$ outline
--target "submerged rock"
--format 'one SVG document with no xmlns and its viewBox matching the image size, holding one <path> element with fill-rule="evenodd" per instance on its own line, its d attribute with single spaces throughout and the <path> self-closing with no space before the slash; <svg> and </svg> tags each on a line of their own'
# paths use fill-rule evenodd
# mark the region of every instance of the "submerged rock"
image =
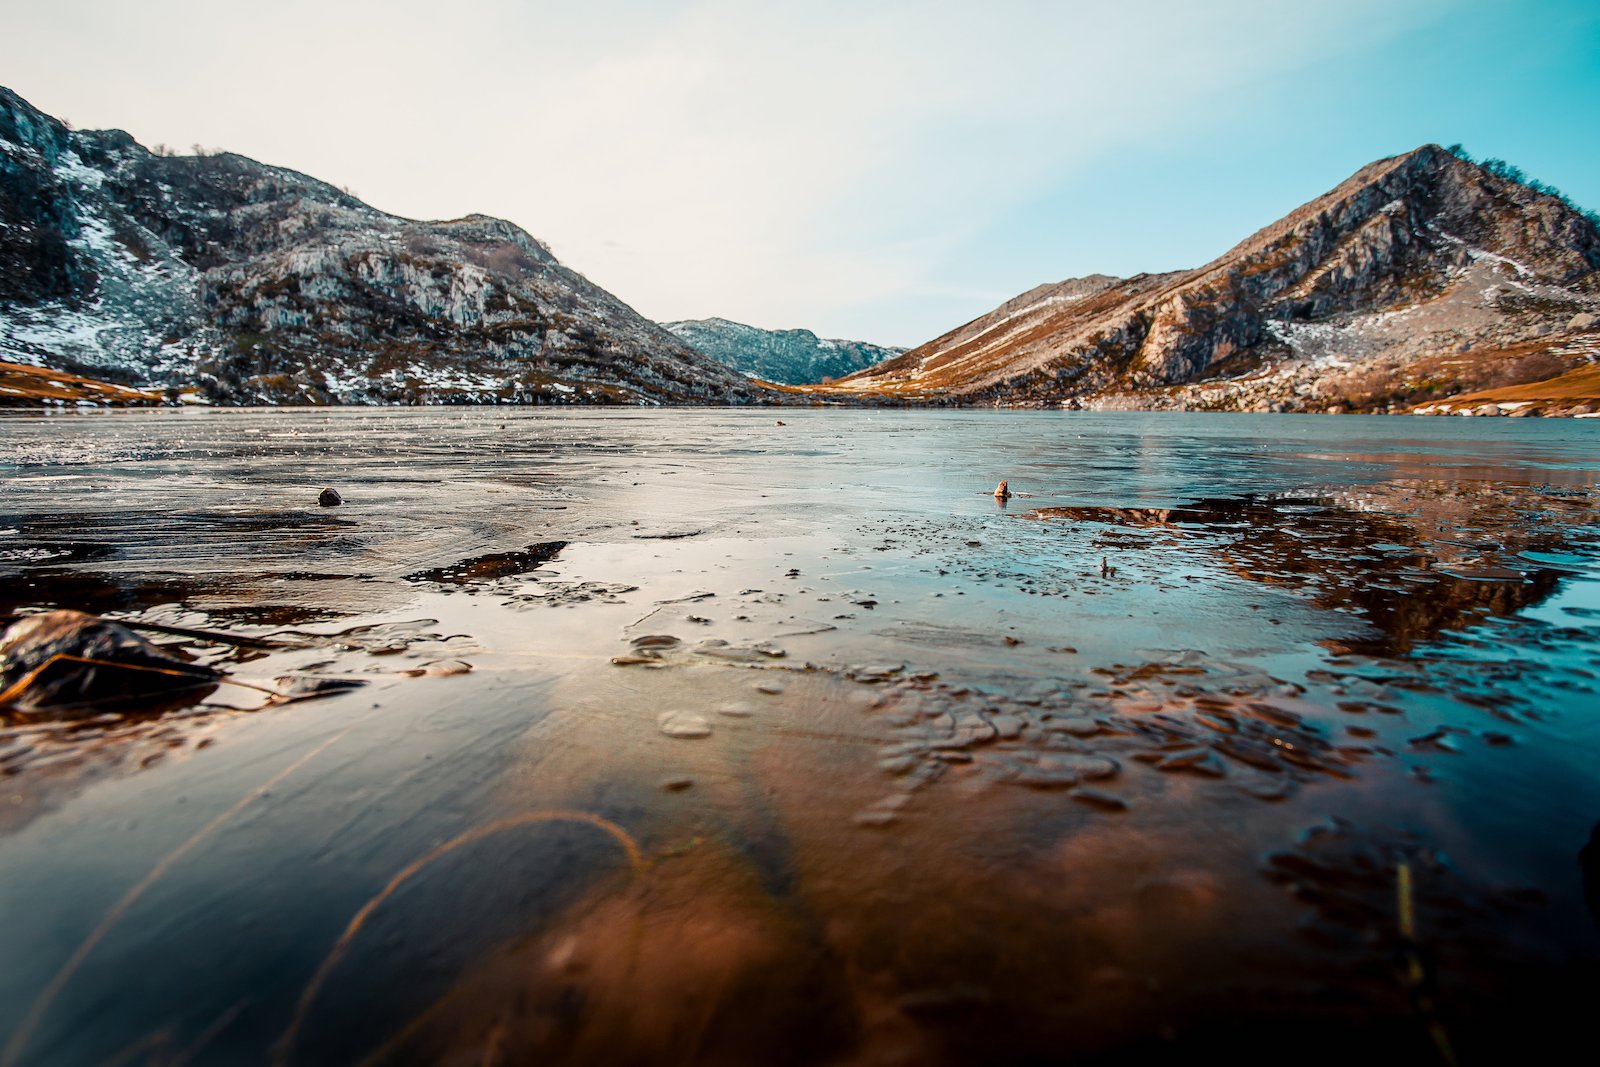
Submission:
<svg viewBox="0 0 1600 1067">
<path fill-rule="evenodd" d="M 652 634 L 635 637 L 630 643 L 634 649 L 662 649 L 675 648 L 682 644 L 680 639 L 673 635 L 663 634 Z"/>
<path fill-rule="evenodd" d="M 1127 809 L 1127 803 L 1120 797 L 1112 793 L 1086 787 L 1078 787 L 1070 790 L 1068 795 L 1074 799 L 1089 806 L 1109 811 L 1122 811 Z"/>
<path fill-rule="evenodd" d="M 272 681 L 276 689 L 275 702 L 286 703 L 345 692 L 367 685 L 364 680 L 358 679 L 299 674 L 279 676 Z"/>
<path fill-rule="evenodd" d="M 212 687 L 221 674 L 212 668 L 182 659 L 142 638 L 121 624 L 79 611 L 53 610 L 22 618 L 0 635 L 0 711 L 34 712 L 78 708 L 128 701 L 159 702 L 161 698 L 192 694 Z"/>
<path fill-rule="evenodd" d="M 712 729 L 705 717 L 691 712 L 681 711 L 667 711 L 658 716 L 658 729 L 667 736 L 680 739 L 698 739 L 710 736 Z"/>
</svg>

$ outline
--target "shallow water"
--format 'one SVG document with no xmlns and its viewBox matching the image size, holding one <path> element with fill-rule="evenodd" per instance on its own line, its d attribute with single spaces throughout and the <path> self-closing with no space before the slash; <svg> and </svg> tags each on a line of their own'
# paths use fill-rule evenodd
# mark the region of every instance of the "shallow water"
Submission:
<svg viewBox="0 0 1600 1067">
<path fill-rule="evenodd" d="M 0 418 L 0 612 L 67 605 L 147 623 L 266 638 L 266 648 L 161 636 L 265 689 L 288 677 L 361 679 L 361 689 L 280 707 L 235 684 L 178 713 L 0 725 L 0 1063 L 1034 1063 L 1222 1053 L 1237 1062 L 1331 1062 L 1352 1055 L 1483 1063 L 1580 1034 L 1600 977 L 1600 777 L 1600 546 L 1596 427 L 1567 421 L 1066 413 L 782 411 L 620 411 L 434 410 L 120 412 Z M 346 506 L 316 507 L 322 486 L 338 487 Z"/>
</svg>

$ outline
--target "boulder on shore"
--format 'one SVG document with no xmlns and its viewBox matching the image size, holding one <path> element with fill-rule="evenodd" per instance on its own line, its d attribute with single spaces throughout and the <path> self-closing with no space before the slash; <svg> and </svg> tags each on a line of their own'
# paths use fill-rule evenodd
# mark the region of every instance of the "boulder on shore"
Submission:
<svg viewBox="0 0 1600 1067">
<path fill-rule="evenodd" d="M 97 707 L 130 701 L 158 703 L 180 694 L 194 698 L 198 690 L 209 690 L 221 675 L 216 669 L 179 658 L 118 623 L 74 610 L 52 610 L 15 620 L 0 636 L 0 714 Z"/>
</svg>

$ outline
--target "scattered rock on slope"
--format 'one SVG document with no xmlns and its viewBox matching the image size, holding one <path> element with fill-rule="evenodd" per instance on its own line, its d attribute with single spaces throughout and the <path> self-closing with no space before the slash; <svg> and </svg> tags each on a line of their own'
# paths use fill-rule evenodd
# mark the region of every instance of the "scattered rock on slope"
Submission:
<svg viewBox="0 0 1600 1067">
<path fill-rule="evenodd" d="M 1432 146 L 1368 165 L 1340 186 L 1252 236 L 1218 259 L 1196 270 L 1121 279 L 1098 276 L 1041 287 L 952 332 L 840 383 L 837 389 L 913 401 L 1114 407 L 1261 410 L 1400 410 L 1454 393 L 1547 379 L 1600 358 L 1600 339 L 1590 317 L 1600 311 L 1600 235 L 1591 219 L 1558 198 Z"/>
<path fill-rule="evenodd" d="M 477 215 L 446 222 L 419 222 L 388 215 L 319 180 L 229 153 L 180 156 L 148 151 L 120 130 L 75 132 L 0 88 L 0 361 L 44 366 L 126 386 L 155 387 L 223 403 L 500 402 L 582 403 L 745 402 L 760 395 L 748 381 L 695 351 L 556 260 L 547 247 L 509 222 Z"/>
<path fill-rule="evenodd" d="M 663 323 L 666 328 L 689 346 L 743 374 L 770 382 L 793 385 L 814 384 L 849 375 L 902 353 L 905 349 L 870 344 L 865 342 L 820 338 L 808 329 L 767 330 L 718 318 Z"/>
</svg>

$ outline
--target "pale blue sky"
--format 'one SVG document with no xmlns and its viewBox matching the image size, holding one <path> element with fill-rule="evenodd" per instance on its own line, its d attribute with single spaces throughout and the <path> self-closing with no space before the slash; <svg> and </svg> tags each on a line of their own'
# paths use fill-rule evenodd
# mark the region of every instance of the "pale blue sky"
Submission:
<svg viewBox="0 0 1600 1067">
<path fill-rule="evenodd" d="M 348 186 L 379 208 L 414 217 L 450 217 L 476 211 L 507 217 L 549 242 L 562 259 L 654 319 L 716 316 L 891 344 L 919 344 L 1037 283 L 1095 272 L 1127 274 L 1197 265 L 1376 158 L 1434 141 L 1509 160 L 1590 208 L 1600 206 L 1600 3 L 1580 0 L 1345 0 L 1339 3 L 1148 0 L 1120 4 L 818 1 L 791 5 L 708 0 L 454 3 L 283 0 L 274 4 L 0 0 L 0 83 L 82 127 L 121 126 L 146 144 L 221 146 Z"/>
</svg>

